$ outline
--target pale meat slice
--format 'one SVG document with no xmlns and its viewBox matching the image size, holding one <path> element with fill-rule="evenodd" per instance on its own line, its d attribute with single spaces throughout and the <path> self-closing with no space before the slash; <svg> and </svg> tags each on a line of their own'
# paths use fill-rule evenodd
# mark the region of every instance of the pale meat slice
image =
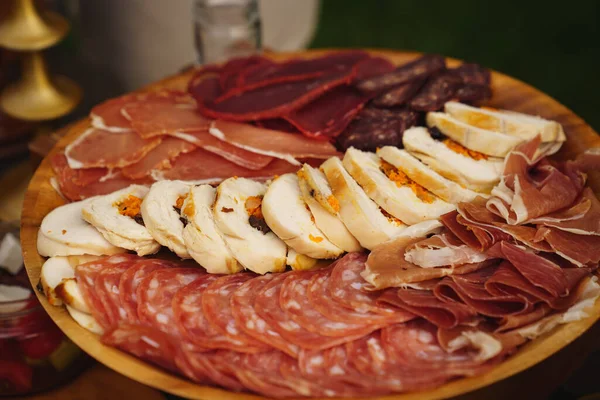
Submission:
<svg viewBox="0 0 600 400">
<path fill-rule="evenodd" d="M 237 324 L 245 333 L 262 342 L 278 349 L 288 354 L 293 357 L 297 357 L 299 351 L 299 347 L 286 340 L 276 331 L 262 318 L 258 314 L 255 308 L 256 299 L 260 290 L 270 281 L 274 278 L 274 274 L 268 274 L 263 276 L 259 276 L 247 281 L 236 290 L 231 298 L 231 308 Z"/>
<path fill-rule="evenodd" d="M 204 117 L 197 111 L 195 101 L 189 96 L 182 93 L 167 93 L 169 94 L 151 96 L 134 101 L 124 105 L 122 109 L 122 113 L 129 121 L 133 129 L 143 138 L 150 138 L 162 135 L 172 134 L 174 132 L 183 132 L 207 130 L 211 120 Z"/>
<path fill-rule="evenodd" d="M 147 140 L 142 138 L 133 131 L 121 132 L 117 133 L 95 128 L 91 128 L 87 130 L 65 148 L 65 154 L 69 165 L 72 169 L 102 167 L 109 168 L 118 168 L 127 166 L 135 163 L 142 159 L 145 155 L 160 144 L 162 138 L 155 138 Z"/>
<path fill-rule="evenodd" d="M 324 141 L 316 141 L 301 135 L 289 134 L 289 133 L 262 128 L 247 124 L 228 121 L 217 120 L 213 122 L 209 130 L 210 134 L 237 147 L 257 153 L 286 160 L 291 163 L 300 165 L 296 158 L 312 158 L 325 159 L 339 154 L 335 148 L 330 142 Z"/>
<path fill-rule="evenodd" d="M 121 170 L 122 174 L 128 178 L 135 179 L 140 179 L 149 176 L 153 170 L 162 170 L 171 168 L 174 161 L 179 155 L 191 152 L 196 149 L 196 146 L 186 141 L 172 137 L 166 137 L 162 139 L 161 143 L 147 153 L 144 157 L 134 164 L 125 167 Z"/>
<path fill-rule="evenodd" d="M 255 170 L 263 168 L 273 160 L 273 157 L 261 154 L 255 153 L 233 145 L 227 142 L 220 140 L 209 133 L 208 130 L 200 130 L 202 131 L 178 132 L 169 133 L 173 136 L 202 148 L 205 150 L 218 155 L 233 163 L 248 169 Z"/>
<path fill-rule="evenodd" d="M 247 169 L 231 162 L 215 154 L 200 148 L 188 153 L 180 155 L 173 163 L 173 167 L 167 170 L 154 170 L 151 175 L 156 180 L 174 180 L 197 181 L 200 183 L 218 183 L 225 179 L 235 176 L 240 177 L 251 178 L 264 181 L 274 176 L 296 171 L 298 167 L 286 161 L 279 159 L 275 159 L 262 169 L 256 170 Z"/>
</svg>

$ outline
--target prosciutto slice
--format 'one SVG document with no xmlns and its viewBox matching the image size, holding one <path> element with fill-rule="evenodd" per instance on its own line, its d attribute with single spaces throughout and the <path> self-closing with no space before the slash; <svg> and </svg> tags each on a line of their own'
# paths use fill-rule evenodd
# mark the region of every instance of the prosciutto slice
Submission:
<svg viewBox="0 0 600 400">
<path fill-rule="evenodd" d="M 162 170 L 170 168 L 173 161 L 181 154 L 192 152 L 197 147 L 192 144 L 183 140 L 172 137 L 167 137 L 162 140 L 160 144 L 147 153 L 143 158 L 136 163 L 125 167 L 121 171 L 124 176 L 131 179 L 139 179 L 148 177 L 153 170 Z"/>
<path fill-rule="evenodd" d="M 475 250 L 464 244 L 448 231 L 431 237 L 421 241 L 408 247 L 404 254 L 405 260 L 423 268 L 431 268 L 447 266 L 453 266 L 472 263 L 476 263 L 484 261 L 489 257 L 485 254 Z"/>
<path fill-rule="evenodd" d="M 552 249 L 557 254 L 579 267 L 590 265 L 597 265 L 600 260 L 600 236 L 592 235 L 580 235 L 554 228 L 542 227 L 538 229 L 536 237 L 542 238 Z"/>
<path fill-rule="evenodd" d="M 283 132 L 266 129 L 247 124 L 219 120 L 212 123 L 210 130 L 210 134 L 219 139 L 235 146 L 241 148 L 257 153 L 267 155 L 289 161 L 298 165 L 296 158 L 314 158 L 325 159 L 339 154 L 332 144 L 324 141 L 320 142 L 314 141 L 300 135 L 293 135 Z"/>
<path fill-rule="evenodd" d="M 149 152 L 160 144 L 161 138 L 144 139 L 132 131 L 120 132 L 116 133 L 91 127 L 65 148 L 65 153 L 70 167 L 74 169 L 102 167 L 105 168 L 119 168 L 134 164 L 140 160 Z"/>
<path fill-rule="evenodd" d="M 123 132 L 131 131 L 131 126 L 128 120 L 122 115 L 121 110 L 124 105 L 135 99 L 137 95 L 128 95 L 110 99 L 92 108 L 90 115 L 93 127 L 100 129 L 118 133 Z"/>
</svg>

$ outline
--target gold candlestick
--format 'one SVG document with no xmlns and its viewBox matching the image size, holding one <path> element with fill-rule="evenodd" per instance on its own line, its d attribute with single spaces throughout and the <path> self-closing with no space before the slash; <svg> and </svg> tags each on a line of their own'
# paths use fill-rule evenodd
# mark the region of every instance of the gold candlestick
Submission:
<svg viewBox="0 0 600 400">
<path fill-rule="evenodd" d="M 75 83 L 62 76 L 53 77 L 49 76 L 41 51 L 56 44 L 65 36 L 69 29 L 68 22 L 58 14 L 51 12 L 38 13 L 32 0 L 13 0 L 10 10 L 4 20 L 0 22 L 0 46 L 23 52 L 23 69 L 20 81 L 7 87 L 0 96 L 0 105 L 7 114 L 20 119 L 31 120 L 42 120 L 53 119 L 71 112 L 81 99 L 81 90 Z"/>
</svg>

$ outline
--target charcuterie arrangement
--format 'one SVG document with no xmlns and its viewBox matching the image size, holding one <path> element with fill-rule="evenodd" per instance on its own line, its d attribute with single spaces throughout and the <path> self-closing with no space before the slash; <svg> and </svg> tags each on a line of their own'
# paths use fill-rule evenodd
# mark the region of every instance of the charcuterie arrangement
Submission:
<svg viewBox="0 0 600 400">
<path fill-rule="evenodd" d="M 70 202 L 48 213 L 39 228 L 37 252 L 48 259 L 42 267 L 40 286 L 51 305 L 64 306 L 75 321 L 108 344 L 193 381 L 273 397 L 352 397 L 428 389 L 453 379 L 483 373 L 513 354 L 521 345 L 563 323 L 582 319 L 600 294 L 596 273 L 600 259 L 600 202 L 586 183 L 586 172 L 600 168 L 600 152 L 593 148 L 568 162 L 550 160 L 567 138 L 557 122 L 509 111 L 476 106 L 491 96 L 489 71 L 470 63 L 450 70 L 442 57 L 426 56 L 399 67 L 359 50 L 278 63 L 258 55 L 200 69 L 190 80 L 187 93 L 173 90 L 126 95 L 93 108 L 90 128 L 52 159 L 54 187 Z"/>
</svg>

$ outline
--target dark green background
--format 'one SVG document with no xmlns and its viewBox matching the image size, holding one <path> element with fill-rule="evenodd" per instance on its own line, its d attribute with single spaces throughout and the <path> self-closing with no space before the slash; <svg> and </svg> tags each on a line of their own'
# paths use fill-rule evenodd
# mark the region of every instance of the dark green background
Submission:
<svg viewBox="0 0 600 400">
<path fill-rule="evenodd" d="M 439 1 L 407 0 L 322 0 L 320 21 L 311 47 L 361 47 L 401 49 L 435 53 L 476 62 L 527 82 L 555 98 L 586 120 L 596 131 L 600 130 L 600 35 L 598 31 L 598 20 L 600 12 L 600 0 L 548 1 L 504 0 L 500 1 L 472 0 Z"/>
</svg>

